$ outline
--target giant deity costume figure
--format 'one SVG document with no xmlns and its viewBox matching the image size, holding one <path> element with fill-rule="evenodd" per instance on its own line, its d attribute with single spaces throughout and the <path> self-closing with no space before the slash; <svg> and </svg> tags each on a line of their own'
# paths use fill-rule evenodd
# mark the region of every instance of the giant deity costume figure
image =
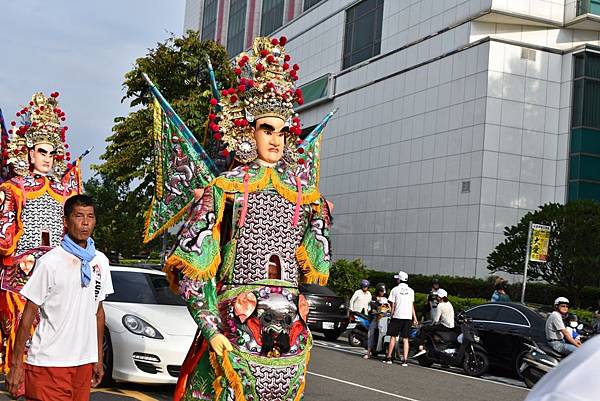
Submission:
<svg viewBox="0 0 600 401">
<path fill-rule="evenodd" d="M 60 244 L 63 236 L 63 203 L 69 197 L 80 192 L 81 186 L 78 165 L 69 163 L 70 155 L 65 139 L 67 127 L 60 124 L 66 118 L 57 101 L 58 93 L 54 91 L 49 98 L 40 93 L 34 94 L 30 103 L 16 114 L 21 120 L 19 125 L 13 121 L 9 132 L 8 143 L 3 145 L 2 153 L 3 175 L 6 180 L 0 186 L 0 258 L 1 264 L 0 301 L 0 322 L 5 346 L 2 367 L 6 373 L 9 367 L 16 331 L 25 302 L 19 293 L 30 276 L 36 260 L 47 251 Z"/>
<path fill-rule="evenodd" d="M 164 266 L 172 286 L 187 301 L 188 309 L 200 329 L 183 365 L 174 400 L 297 401 L 302 399 L 312 340 L 307 324 L 308 304 L 297 288 L 301 282 L 326 284 L 329 273 L 330 259 L 329 229 L 331 222 L 330 207 L 318 191 L 320 134 L 332 113 L 304 140 L 300 139 L 301 125 L 292 105 L 303 102 L 301 91 L 295 89 L 298 65 L 290 66 L 284 47 L 286 39 L 256 38 L 251 52 L 240 54 L 236 59 L 236 87 L 221 90 L 211 101 L 215 109 L 210 113 L 208 126 L 215 138 L 224 143 L 223 155 L 233 154 L 238 165 L 215 177 L 207 173 L 207 162 L 190 163 L 195 178 L 205 173 L 202 187 L 195 189 L 186 220 L 179 232 L 176 245 Z M 182 165 L 170 166 L 166 155 L 160 174 L 182 170 Z M 171 149 L 191 148 L 179 136 L 171 140 Z M 167 208 L 165 200 L 162 206 L 155 195 L 151 212 Z M 154 87 L 154 92 L 165 111 L 165 102 Z M 168 193 L 162 193 L 162 200 L 175 199 Z M 165 177 L 164 192 L 172 191 Z M 174 121 L 172 109 L 164 113 Z M 192 192 L 181 183 L 180 191 Z M 179 120 L 173 125 L 185 128 Z"/>
</svg>

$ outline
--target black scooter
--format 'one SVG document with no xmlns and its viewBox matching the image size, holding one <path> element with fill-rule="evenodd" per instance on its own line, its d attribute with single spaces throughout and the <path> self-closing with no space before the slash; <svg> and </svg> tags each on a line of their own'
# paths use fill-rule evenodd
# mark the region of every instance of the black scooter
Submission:
<svg viewBox="0 0 600 401">
<path fill-rule="evenodd" d="M 524 344 L 531 350 L 523 357 L 519 371 L 527 387 L 531 388 L 547 373 L 556 367 L 564 356 L 557 352 L 545 343 L 537 343 L 532 338 Z M 593 327 L 580 323 L 577 327 L 581 341 L 584 342 L 594 334 Z"/>
<path fill-rule="evenodd" d="M 472 319 L 462 313 L 456 318 L 458 325 L 452 330 L 437 332 L 432 335 L 427 336 L 424 347 L 427 353 L 416 358 L 418 362 L 421 366 L 429 367 L 435 363 L 448 366 L 462 367 L 467 375 L 478 377 L 486 373 L 489 367 L 489 360 L 486 352 L 481 344 L 481 340 L 472 322 Z"/>
</svg>

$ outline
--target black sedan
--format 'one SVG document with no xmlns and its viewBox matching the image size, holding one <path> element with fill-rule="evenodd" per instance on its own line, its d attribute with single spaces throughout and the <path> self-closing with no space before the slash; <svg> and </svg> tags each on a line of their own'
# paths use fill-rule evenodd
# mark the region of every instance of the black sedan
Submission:
<svg viewBox="0 0 600 401">
<path fill-rule="evenodd" d="M 304 284 L 300 286 L 300 291 L 305 297 L 309 304 L 308 326 L 311 331 L 323 333 L 327 340 L 333 341 L 337 339 L 343 331 L 345 331 L 349 322 L 347 309 L 344 298 L 337 295 L 334 291 L 327 287 L 314 284 Z"/>
<path fill-rule="evenodd" d="M 547 314 L 542 310 L 517 303 L 488 303 L 468 309 L 466 313 L 473 320 L 482 340 L 483 345 L 487 352 L 492 364 L 504 368 L 509 368 L 518 376 L 522 358 L 529 349 L 525 344 L 534 341 L 538 344 L 545 344 L 545 322 Z"/>
</svg>

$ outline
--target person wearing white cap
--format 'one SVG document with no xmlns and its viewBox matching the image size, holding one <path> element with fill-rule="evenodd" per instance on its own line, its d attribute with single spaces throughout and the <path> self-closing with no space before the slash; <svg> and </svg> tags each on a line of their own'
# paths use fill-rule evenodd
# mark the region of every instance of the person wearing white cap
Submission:
<svg viewBox="0 0 600 401">
<path fill-rule="evenodd" d="M 401 271 L 393 277 L 400 283 L 391 290 L 388 300 L 392 313 L 392 318 L 387 329 L 387 335 L 391 336 L 387 352 L 387 356 L 383 363 L 392 364 L 392 359 L 391 355 L 396 343 L 396 337 L 401 336 L 403 340 L 403 357 L 402 366 L 408 366 L 407 361 L 409 348 L 409 344 L 408 340 L 411 323 L 417 325 L 417 320 L 414 305 L 414 291 L 407 285 L 408 273 Z"/>
<path fill-rule="evenodd" d="M 577 349 L 582 344 L 579 340 L 573 338 L 565 326 L 563 320 L 568 315 L 569 307 L 569 300 L 564 297 L 557 297 L 554 302 L 554 310 L 547 318 L 545 326 L 545 331 L 547 342 L 555 351 L 560 353 L 563 355 L 568 355 Z"/>
<path fill-rule="evenodd" d="M 455 324 L 454 311 L 452 304 L 449 301 L 447 291 L 440 288 L 434 294 L 439 302 L 436 315 L 432 325 L 422 327 L 420 332 L 419 347 L 419 351 L 412 357 L 417 357 L 426 353 L 423 345 L 427 336 L 433 334 L 434 332 L 445 331 L 449 329 L 453 329 Z"/>
</svg>

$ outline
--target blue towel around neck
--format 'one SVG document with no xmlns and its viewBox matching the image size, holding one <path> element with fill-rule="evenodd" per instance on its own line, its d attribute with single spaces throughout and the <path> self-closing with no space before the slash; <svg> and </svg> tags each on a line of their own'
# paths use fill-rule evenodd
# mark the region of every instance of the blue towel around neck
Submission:
<svg viewBox="0 0 600 401">
<path fill-rule="evenodd" d="M 87 239 L 87 245 L 85 249 L 77 244 L 66 233 L 61 243 L 62 248 L 69 253 L 75 256 L 81 260 L 81 282 L 83 287 L 89 286 L 91 279 L 91 268 L 90 263 L 96 255 L 96 251 L 94 243 L 91 237 Z"/>
</svg>

